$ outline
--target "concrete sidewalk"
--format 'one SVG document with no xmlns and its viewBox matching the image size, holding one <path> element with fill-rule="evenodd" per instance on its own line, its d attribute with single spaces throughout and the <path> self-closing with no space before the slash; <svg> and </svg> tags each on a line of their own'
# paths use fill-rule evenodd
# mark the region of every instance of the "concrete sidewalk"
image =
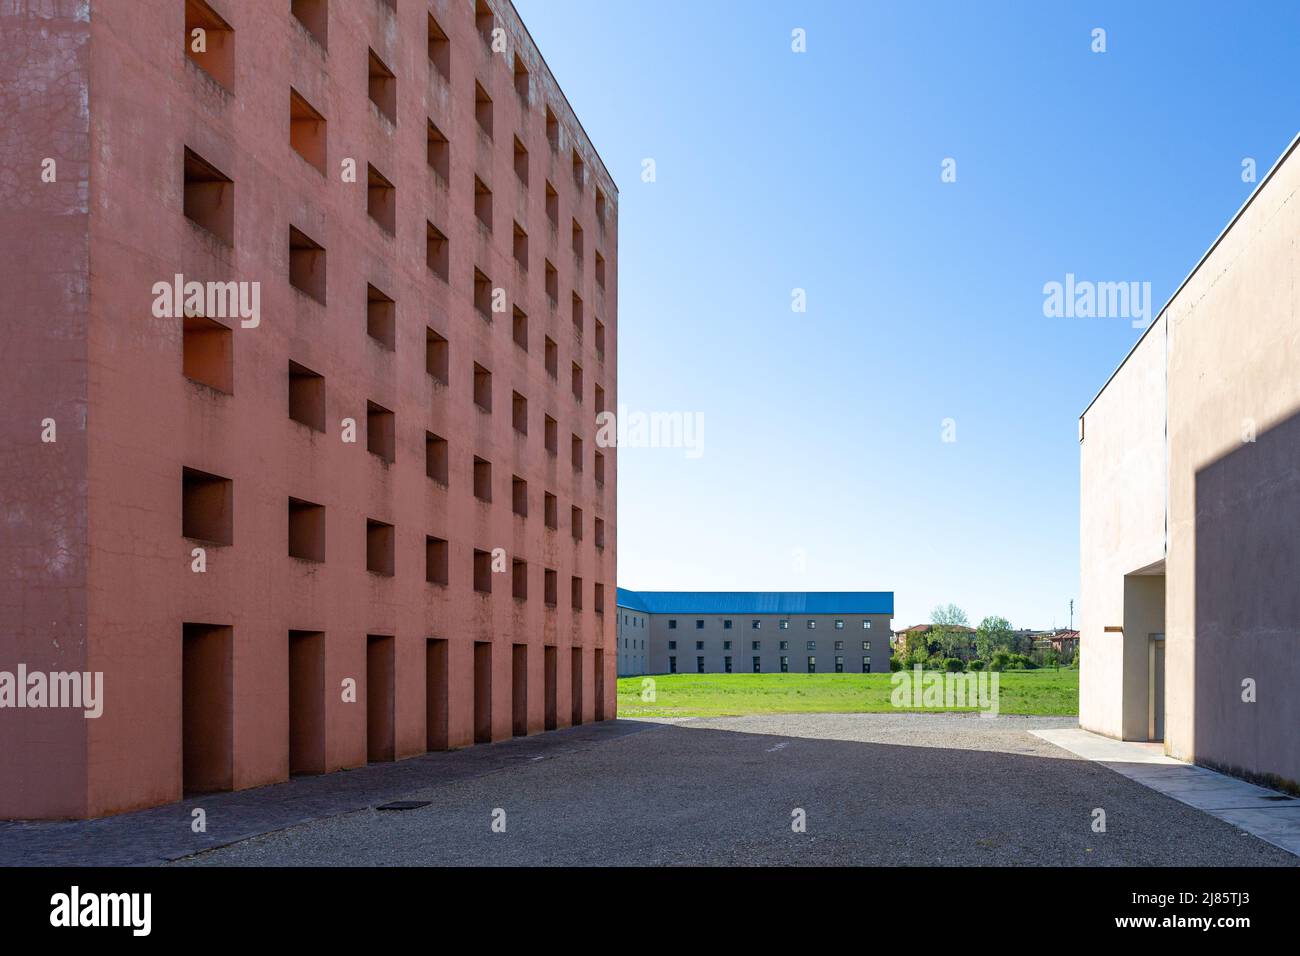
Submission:
<svg viewBox="0 0 1300 956">
<path fill-rule="evenodd" d="M 1215 817 L 1300 857 L 1300 799 L 1223 774 L 1166 756 L 1160 743 L 1121 741 L 1077 728 L 1030 730 L 1034 735 L 1079 756 L 1102 765 L 1136 782 Z"/>
</svg>

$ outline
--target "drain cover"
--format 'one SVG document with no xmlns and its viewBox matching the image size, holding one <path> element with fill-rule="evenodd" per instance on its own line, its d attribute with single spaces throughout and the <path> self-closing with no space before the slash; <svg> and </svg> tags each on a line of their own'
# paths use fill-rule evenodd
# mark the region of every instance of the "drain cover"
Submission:
<svg viewBox="0 0 1300 956">
<path fill-rule="evenodd" d="M 418 809 L 430 805 L 430 801 L 395 801 L 376 807 L 377 810 L 390 810 L 394 811 Z"/>
</svg>

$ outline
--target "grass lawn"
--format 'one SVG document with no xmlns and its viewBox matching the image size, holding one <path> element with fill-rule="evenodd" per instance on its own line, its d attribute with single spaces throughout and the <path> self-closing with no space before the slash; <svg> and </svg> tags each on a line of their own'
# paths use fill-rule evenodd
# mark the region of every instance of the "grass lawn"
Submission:
<svg viewBox="0 0 1300 956">
<path fill-rule="evenodd" d="M 892 674 L 678 674 L 654 675 L 654 702 L 642 701 L 644 677 L 625 677 L 618 680 L 618 713 L 620 717 L 671 716 L 737 716 L 774 713 L 804 713 L 889 712 L 935 708 L 892 707 Z M 1002 672 L 999 681 L 999 714 L 1072 716 L 1078 713 L 1078 671 L 1064 668 Z M 976 710 L 970 707 L 953 710 Z"/>
</svg>

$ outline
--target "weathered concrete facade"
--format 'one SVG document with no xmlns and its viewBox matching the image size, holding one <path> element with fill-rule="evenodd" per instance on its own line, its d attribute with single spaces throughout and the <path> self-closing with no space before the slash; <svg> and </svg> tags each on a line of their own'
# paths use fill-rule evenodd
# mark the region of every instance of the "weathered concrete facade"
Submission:
<svg viewBox="0 0 1300 956">
<path fill-rule="evenodd" d="M 95 720 L 68 709 L 0 709 L 0 817 L 87 817 L 176 800 L 187 790 L 236 788 L 614 716 L 615 449 L 596 447 L 595 413 L 616 406 L 617 190 L 511 5 L 503 0 L 304 2 L 145 0 L 127 2 L 0 3 L 0 106 L 8 132 L 0 162 L 0 268 L 5 271 L 4 349 L 11 368 L 1 384 L 0 670 L 103 672 L 104 710 Z M 257 282 L 259 321 L 195 310 L 160 316 L 155 283 Z M 57 160 L 57 180 L 42 182 L 44 158 Z M 56 423 L 57 441 L 42 441 L 44 420 Z M 193 29 L 205 30 L 206 50 L 194 51 Z"/>
<path fill-rule="evenodd" d="M 1300 292 L 1296 281 L 1300 218 L 1300 164 L 1294 142 L 1166 306 L 1159 318 L 1081 418 L 1082 631 L 1081 722 L 1086 728 L 1130 739 L 1148 739 L 1163 721 L 1165 748 L 1171 755 L 1290 787 L 1300 786 L 1300 698 L 1293 691 L 1300 679 L 1300 376 Z M 1163 653 L 1163 719 L 1147 719 L 1161 674 L 1150 671 Z"/>
</svg>

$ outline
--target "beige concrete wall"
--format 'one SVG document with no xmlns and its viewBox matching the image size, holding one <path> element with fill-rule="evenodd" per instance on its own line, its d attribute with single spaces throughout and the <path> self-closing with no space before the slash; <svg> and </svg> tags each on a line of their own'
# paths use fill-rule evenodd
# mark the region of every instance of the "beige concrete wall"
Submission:
<svg viewBox="0 0 1300 956">
<path fill-rule="evenodd" d="M 1084 416 L 1081 455 L 1080 723 L 1084 728 L 1111 736 L 1145 739 L 1145 717 L 1139 733 L 1133 714 L 1124 715 L 1125 683 L 1146 680 L 1145 663 L 1139 673 L 1134 665 L 1139 634 L 1105 632 L 1106 627 L 1125 627 L 1125 576 L 1159 562 L 1165 557 L 1165 331 L 1163 318 L 1159 317 Z M 1146 633 L 1139 635 L 1144 649 Z"/>
<path fill-rule="evenodd" d="M 1300 229 L 1300 159 L 1293 152 L 1279 166 L 1167 309 L 1169 325 L 1170 550 L 1168 562 L 1167 750 L 1176 756 L 1290 782 L 1300 781 L 1300 635 L 1300 339 L 1297 279 Z M 1242 701 L 1242 680 L 1257 682 L 1257 702 Z"/>
</svg>

